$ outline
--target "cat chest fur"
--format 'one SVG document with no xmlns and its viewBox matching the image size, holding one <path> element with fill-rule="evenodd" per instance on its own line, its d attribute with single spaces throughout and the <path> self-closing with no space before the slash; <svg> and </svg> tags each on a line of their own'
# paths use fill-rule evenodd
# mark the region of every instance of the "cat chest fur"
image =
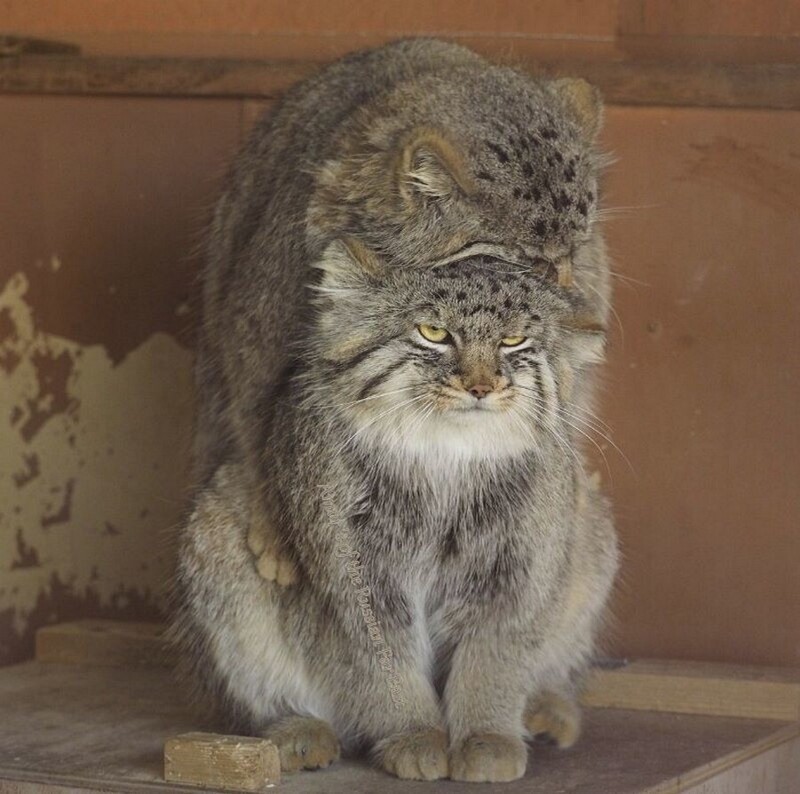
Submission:
<svg viewBox="0 0 800 794">
<path fill-rule="evenodd" d="M 513 600 L 521 591 L 527 590 L 540 567 L 549 580 L 568 549 L 570 530 L 571 478 L 565 478 L 563 472 L 542 470 L 533 456 L 521 456 L 502 461 L 441 464 L 392 469 L 372 464 L 361 470 L 362 496 L 349 513 L 348 524 L 354 547 L 358 549 L 365 571 L 377 590 L 396 587 L 407 598 L 437 601 L 479 602 L 489 599 Z"/>
</svg>

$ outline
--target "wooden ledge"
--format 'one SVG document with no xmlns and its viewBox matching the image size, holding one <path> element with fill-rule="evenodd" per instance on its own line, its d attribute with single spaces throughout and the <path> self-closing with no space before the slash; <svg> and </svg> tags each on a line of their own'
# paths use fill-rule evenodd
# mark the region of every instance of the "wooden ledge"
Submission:
<svg viewBox="0 0 800 794">
<path fill-rule="evenodd" d="M 641 660 L 613 670 L 595 669 L 583 699 L 584 705 L 600 707 L 795 721 L 800 720 L 800 670 L 675 661 Z"/>
<path fill-rule="evenodd" d="M 277 780 L 275 748 L 253 739 L 185 734 L 208 728 L 188 709 L 170 671 L 151 667 L 111 667 L 30 662 L 0 669 L 0 794 L 73 794 L 103 791 L 161 794 L 199 791 L 185 787 L 190 780 L 207 784 L 264 790 L 265 780 Z M 584 734 L 575 747 L 565 751 L 539 744 L 532 748 L 528 774 L 520 782 L 503 784 L 502 791 L 511 794 L 547 794 L 551 792 L 613 792 L 617 794 L 783 794 L 796 791 L 800 773 L 800 724 L 763 720 L 603 708 L 585 710 Z M 415 787 L 359 762 L 346 760 L 325 771 L 292 775 L 276 787 L 275 791 L 348 793 L 379 791 L 388 794 L 402 794 Z M 475 785 L 445 781 L 418 787 L 432 794 L 473 794 Z M 621 669 L 613 675 L 628 675 Z"/>
<path fill-rule="evenodd" d="M 583 700 L 585 706 L 717 716 L 792 721 L 800 721 L 800 669 L 771 668 L 677 661 L 640 660 L 612 669 L 597 668 L 593 670 Z M 128 623 L 98 620 L 85 620 L 43 628 L 37 632 L 36 645 L 37 661 L 100 667 L 147 667 L 170 666 L 172 661 L 162 625 L 150 623 Z"/>
<path fill-rule="evenodd" d="M 172 663 L 164 626 L 158 623 L 113 621 L 88 619 L 45 627 L 36 631 L 36 661 L 58 664 L 111 667 L 170 667 Z"/>
<path fill-rule="evenodd" d="M 311 61 L 174 58 L 85 57 L 84 56 L 24 55 L 0 59 L 0 93 L 54 94 L 61 95 L 249 98 L 272 99 L 278 97 L 291 85 L 317 70 L 320 65 Z M 541 60 L 528 57 L 518 60 L 518 64 L 536 74 L 583 76 L 599 87 L 608 103 L 620 105 L 656 105 L 783 109 L 800 109 L 800 64 L 700 63 L 638 60 L 596 60 L 561 59 Z"/>
</svg>

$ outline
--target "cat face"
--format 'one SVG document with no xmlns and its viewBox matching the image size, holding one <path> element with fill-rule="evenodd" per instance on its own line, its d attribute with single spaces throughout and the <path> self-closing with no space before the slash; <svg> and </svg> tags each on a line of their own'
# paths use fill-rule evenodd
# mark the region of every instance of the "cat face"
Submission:
<svg viewBox="0 0 800 794">
<path fill-rule="evenodd" d="M 353 440 L 412 452 L 496 456 L 534 448 L 546 434 L 558 436 L 576 370 L 602 356 L 602 333 L 579 322 L 581 303 L 535 268 L 525 269 L 481 255 L 435 268 L 383 271 L 350 255 L 345 248 L 335 243 L 320 263 L 325 273 L 318 290 L 317 372 L 326 378 L 337 410 L 353 428 Z"/>
</svg>

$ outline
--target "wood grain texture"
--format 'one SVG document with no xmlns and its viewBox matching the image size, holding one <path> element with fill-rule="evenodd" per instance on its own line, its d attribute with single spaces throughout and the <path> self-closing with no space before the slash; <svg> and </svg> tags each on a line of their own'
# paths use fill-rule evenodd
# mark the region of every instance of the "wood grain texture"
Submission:
<svg viewBox="0 0 800 794">
<path fill-rule="evenodd" d="M 771 735 L 698 768 L 678 778 L 650 788 L 643 794 L 796 794 L 800 777 L 800 724 L 793 724 Z"/>
<path fill-rule="evenodd" d="M 640 661 L 618 670 L 594 670 L 582 702 L 588 706 L 632 709 L 795 721 L 800 720 L 800 670 L 759 668 L 727 665 L 657 661 Z"/>
<path fill-rule="evenodd" d="M 319 64 L 310 62 L 208 59 L 21 56 L 0 62 L 0 93 L 186 97 L 277 98 L 293 84 L 319 70 Z M 660 105 L 800 109 L 800 64 L 711 64 L 533 58 L 517 57 L 512 61 L 534 74 L 583 76 L 601 89 L 607 103 L 623 105 Z"/>
<path fill-rule="evenodd" d="M 613 430 L 611 437 L 628 459 L 607 447 L 608 468 L 600 461 L 605 486 L 613 493 L 623 551 L 622 575 L 612 608 L 614 655 L 636 658 L 673 658 L 766 665 L 800 666 L 800 536 L 797 518 L 800 514 L 800 433 L 796 432 L 800 369 L 796 306 L 800 300 L 800 223 L 800 113 L 738 110 L 610 107 L 602 144 L 619 158 L 604 179 L 604 207 L 608 208 L 607 238 L 615 261 L 615 306 L 622 327 L 613 320 L 600 414 Z"/>
<path fill-rule="evenodd" d="M 280 762 L 277 747 L 265 739 L 207 733 L 193 732 L 172 737 L 166 741 L 164 749 L 165 781 L 174 783 L 199 785 L 205 788 L 216 788 L 249 791 L 261 791 L 268 785 L 280 782 Z"/>
<path fill-rule="evenodd" d="M 40 628 L 36 634 L 36 659 L 40 662 L 50 663 L 120 667 L 125 666 L 149 666 L 162 667 L 171 665 L 171 655 L 164 639 L 164 628 L 161 624 L 140 622 L 124 622 L 104 620 L 82 620 Z"/>
<path fill-rule="evenodd" d="M 152 668 L 119 668 L 31 663 L 0 669 L 0 794 L 63 794 L 96 790 L 120 792 L 186 792 L 186 786 L 164 781 L 163 752 L 165 740 L 183 733 L 215 728 L 201 723 L 187 708 L 169 671 Z M 682 791 L 681 782 L 713 779 L 724 759 L 784 740 L 785 725 L 772 721 L 590 708 L 585 715 L 584 734 L 574 748 L 564 751 L 540 743 L 531 745 L 528 770 L 524 779 L 503 785 L 503 794 L 551 794 L 557 791 L 572 794 L 641 794 L 661 785 L 664 791 Z M 391 777 L 359 760 L 346 760 L 322 771 L 287 776 L 275 790 L 291 794 L 406 794 L 414 785 Z M 474 794 L 475 785 L 447 781 L 418 787 L 432 794 Z M 779 794 L 766 789 L 758 794 Z"/>
<path fill-rule="evenodd" d="M 250 36 L 260 32 L 280 32 L 290 36 L 305 32 L 354 32 L 392 31 L 399 35 L 428 34 L 456 29 L 467 32 L 506 33 L 522 35 L 614 36 L 617 0 L 494 0 L 490 3 L 480 0 L 405 0 L 401 3 L 364 0 L 296 0 L 290 3 L 272 0 L 129 0 L 114 2 L 99 0 L 38 0 L 36 4 L 20 0 L 2 0 L 5 27 L 50 36 L 56 30 L 69 34 L 93 31 L 123 35 L 133 30 L 154 33 L 176 32 L 184 35 L 217 31 Z"/>
<path fill-rule="evenodd" d="M 655 36 L 684 35 L 739 36 L 780 38 L 800 35 L 800 28 L 797 24 L 796 0 L 702 0 L 671 0 L 667 4 L 661 0 L 640 0 L 642 9 L 642 32 Z"/>
</svg>

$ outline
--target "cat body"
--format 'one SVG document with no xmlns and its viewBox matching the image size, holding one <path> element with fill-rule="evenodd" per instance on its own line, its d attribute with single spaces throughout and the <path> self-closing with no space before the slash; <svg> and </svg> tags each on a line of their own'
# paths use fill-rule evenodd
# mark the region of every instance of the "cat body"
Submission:
<svg viewBox="0 0 800 794">
<path fill-rule="evenodd" d="M 616 568 L 615 538 L 607 502 L 585 475 L 575 435 L 591 394 L 591 368 L 601 359 L 609 273 L 594 215 L 596 168 L 583 89 L 539 85 L 443 42 L 412 40 L 346 59 L 293 93 L 255 132 L 217 209 L 205 278 L 204 319 L 198 364 L 197 490 L 181 543 L 176 629 L 197 688 L 236 729 L 262 733 L 277 743 L 284 770 L 324 766 L 345 749 L 367 748 L 386 770 L 404 778 L 509 781 L 525 772 L 525 737 L 542 731 L 566 746 L 575 739 L 579 718 L 575 703 Z M 270 581 L 258 571 L 247 534 L 256 521 L 292 564 L 291 581 Z M 512 138 L 543 129 L 532 148 Z M 492 95 L 501 99 L 476 114 L 475 101 Z M 497 117 L 517 114 L 499 138 Z M 555 185 L 556 171 L 572 192 Z"/>
</svg>

